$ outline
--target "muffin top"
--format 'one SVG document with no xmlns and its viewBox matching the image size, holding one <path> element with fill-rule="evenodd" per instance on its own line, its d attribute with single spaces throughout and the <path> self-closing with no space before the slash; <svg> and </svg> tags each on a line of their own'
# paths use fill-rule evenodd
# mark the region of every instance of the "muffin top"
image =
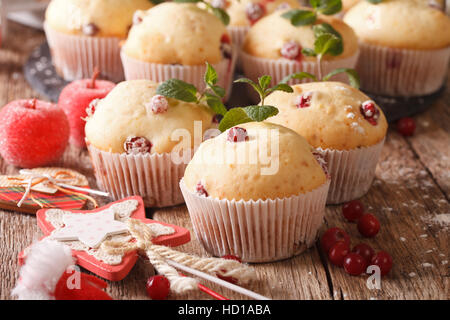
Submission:
<svg viewBox="0 0 450 320">
<path fill-rule="evenodd" d="M 325 173 L 318 161 L 313 154 L 311 147 L 304 138 L 287 128 L 270 123 L 250 122 L 232 128 L 212 139 L 203 142 L 186 168 L 184 179 L 185 184 L 188 189 L 199 194 L 221 199 L 250 200 L 283 198 L 305 193 L 315 189 L 324 184 L 327 178 Z"/>
<path fill-rule="evenodd" d="M 135 154 L 142 153 L 169 153 L 180 141 L 172 141 L 171 137 L 177 129 L 186 130 L 190 135 L 190 141 L 182 141 L 191 149 L 194 144 L 194 121 L 201 121 L 203 132 L 212 126 L 213 115 L 206 106 L 181 101 L 156 95 L 157 83 L 146 80 L 134 80 L 119 83 L 105 98 L 94 103 L 95 112 L 89 112 L 85 128 L 87 141 L 97 148 L 107 152 Z"/>
<path fill-rule="evenodd" d="M 444 48 L 450 46 L 450 18 L 443 12 L 437 8 L 428 5 L 428 1 L 418 0 L 385 0 L 378 4 L 372 4 L 367 1 L 362 1 L 349 10 L 344 17 L 344 21 L 354 29 L 360 40 L 366 43 L 394 48 L 405 49 L 427 50 Z"/>
<path fill-rule="evenodd" d="M 52 0 L 47 8 L 45 20 L 46 24 L 57 31 L 69 34 L 92 36 L 125 38 L 132 23 L 133 15 L 136 10 L 146 10 L 153 6 L 151 1 L 147 0 Z"/>
<path fill-rule="evenodd" d="M 212 64 L 217 63 L 222 60 L 221 45 L 221 38 L 227 33 L 225 25 L 214 14 L 191 3 L 179 3 L 167 2 L 158 5 L 147 11 L 137 13 L 138 23 L 134 24 L 123 47 L 124 52 L 129 56 L 142 61 L 165 64 L 198 65 L 203 65 L 207 61 Z"/>
<path fill-rule="evenodd" d="M 296 43 L 302 48 L 314 48 L 315 38 L 312 25 L 298 26 L 292 25 L 290 21 L 280 16 L 288 10 L 282 10 L 273 13 L 259 20 L 248 32 L 243 46 L 244 51 L 253 56 L 264 58 L 273 59 L 283 58 L 283 47 L 290 43 Z M 322 58 L 325 60 L 331 60 L 345 58 L 351 56 L 357 52 L 358 48 L 358 43 L 356 35 L 350 27 L 338 18 L 323 16 L 319 16 L 314 24 L 329 23 L 342 37 L 344 50 L 339 56 L 326 55 Z M 315 60 L 315 57 L 301 56 L 305 60 Z M 309 8 L 303 8 L 305 11 Z"/>
<path fill-rule="evenodd" d="M 374 145 L 383 140 L 387 131 L 387 121 L 381 109 L 368 97 L 360 91 L 346 84 L 338 82 L 317 82 L 313 83 L 293 85 L 294 93 L 275 92 L 266 98 L 265 103 L 276 106 L 279 110 L 279 114 L 271 118 L 270 121 L 287 127 L 302 135 L 314 148 L 345 150 Z"/>
<path fill-rule="evenodd" d="M 211 4 L 214 6 L 218 6 L 226 10 L 230 17 L 230 26 L 250 26 L 258 20 L 268 14 L 270 14 L 279 9 L 296 8 L 300 6 L 298 0 L 275 0 L 271 1 L 255 0 L 233 0 L 229 1 L 221 0 L 210 0 Z"/>
</svg>

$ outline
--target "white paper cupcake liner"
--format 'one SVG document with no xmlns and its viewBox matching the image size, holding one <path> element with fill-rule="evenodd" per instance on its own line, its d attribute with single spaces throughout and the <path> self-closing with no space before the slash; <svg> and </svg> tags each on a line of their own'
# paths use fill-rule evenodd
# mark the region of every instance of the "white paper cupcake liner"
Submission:
<svg viewBox="0 0 450 320">
<path fill-rule="evenodd" d="M 318 65 L 316 61 L 304 61 L 300 62 L 283 59 L 269 59 L 251 56 L 242 50 L 240 52 L 240 61 L 241 61 L 245 76 L 254 81 L 263 75 L 268 75 L 272 76 L 272 83 L 274 84 L 278 83 L 287 76 L 301 71 L 310 73 L 318 76 Z M 322 61 L 322 74 L 323 76 L 338 68 L 355 68 L 358 58 L 359 52 L 356 52 L 355 54 L 347 58 L 329 61 L 325 60 Z M 348 78 L 344 75 L 337 75 L 331 80 L 348 83 Z M 309 79 L 305 79 L 301 81 L 291 79 L 290 84 L 303 83 L 313 81 Z M 249 90 L 250 95 L 255 102 L 257 98 L 253 93 L 253 90 Z"/>
<path fill-rule="evenodd" d="M 56 70 L 65 80 L 70 81 L 80 79 L 91 78 L 97 67 L 101 73 L 101 77 L 116 82 L 123 81 L 124 75 L 120 55 L 120 42 L 123 39 L 112 37 L 92 37 L 66 34 L 58 32 L 49 27 L 44 24 L 44 28 L 52 57 L 52 61 Z"/>
<path fill-rule="evenodd" d="M 444 82 L 447 74 L 450 55 L 450 47 L 436 50 L 419 50 L 395 49 L 368 44 L 360 43 L 361 54 L 357 67 L 361 80 L 361 88 L 371 93 L 390 96 L 418 96 L 430 94 L 440 89 Z"/>
<path fill-rule="evenodd" d="M 371 186 L 375 175 L 376 166 L 384 144 L 384 139 L 375 145 L 351 150 L 337 150 L 316 148 L 316 152 L 322 155 L 327 164 L 328 173 L 331 177 L 331 183 L 326 204 L 337 204 L 353 200 L 361 197 L 367 193 Z"/>
<path fill-rule="evenodd" d="M 146 207 L 163 207 L 176 205 L 184 202 L 179 186 L 179 181 L 183 177 L 186 166 L 184 163 L 176 164 L 172 161 L 170 153 L 159 154 L 133 155 L 114 153 L 102 151 L 87 143 L 88 148 L 92 161 L 98 186 L 102 190 L 109 192 L 114 200 L 119 200 L 126 197 L 137 195 L 142 197 Z"/>
<path fill-rule="evenodd" d="M 232 40 L 236 47 L 236 48 L 240 49 L 244 43 L 245 37 L 248 32 L 250 28 L 249 26 L 228 26 L 227 29 L 231 36 Z"/>
<path fill-rule="evenodd" d="M 200 90 L 205 89 L 204 76 L 207 67 L 205 64 L 188 66 L 186 65 L 173 65 L 145 62 L 127 56 L 122 50 L 121 55 L 126 80 L 146 79 L 158 82 L 163 82 L 172 78 L 179 79 L 192 84 Z M 213 65 L 218 75 L 218 85 L 226 89 L 227 94 L 226 99 L 230 96 L 234 71 L 237 57 L 237 51 L 233 45 L 231 60 L 225 59 L 218 63 Z"/>
<path fill-rule="evenodd" d="M 329 179 L 324 185 L 308 193 L 281 199 L 250 201 L 239 201 L 200 196 L 188 190 L 182 179 L 180 185 L 191 219 L 196 236 L 208 252 L 216 256 L 234 255 L 246 262 L 266 262 L 275 261 L 291 257 L 299 254 L 314 244 L 324 217 L 326 199 L 330 183 Z"/>
</svg>

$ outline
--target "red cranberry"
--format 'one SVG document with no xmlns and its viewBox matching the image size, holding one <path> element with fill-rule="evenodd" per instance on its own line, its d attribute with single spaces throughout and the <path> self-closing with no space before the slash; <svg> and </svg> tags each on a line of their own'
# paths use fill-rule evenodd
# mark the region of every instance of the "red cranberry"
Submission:
<svg viewBox="0 0 450 320">
<path fill-rule="evenodd" d="M 335 243 L 340 242 L 344 242 L 348 245 L 350 245 L 350 238 L 348 234 L 343 230 L 339 228 L 335 227 L 329 229 L 322 235 L 321 242 L 321 246 L 324 252 L 328 254 L 331 248 Z"/>
<path fill-rule="evenodd" d="M 353 200 L 343 205 L 342 210 L 344 216 L 348 221 L 353 222 L 357 221 L 363 214 L 364 212 L 364 207 L 362 203 L 357 200 Z"/>
<path fill-rule="evenodd" d="M 297 97 L 296 104 L 297 108 L 306 108 L 311 106 L 312 92 L 306 92 L 301 95 Z"/>
<path fill-rule="evenodd" d="M 246 129 L 239 127 L 232 127 L 228 132 L 227 136 L 227 140 L 231 142 L 241 142 L 249 140 L 248 134 Z"/>
<path fill-rule="evenodd" d="M 289 41 L 284 43 L 280 51 L 281 55 L 285 58 L 291 60 L 295 60 L 300 58 L 301 56 L 301 46 L 295 41 Z"/>
<path fill-rule="evenodd" d="M 208 191 L 207 193 L 205 186 L 204 188 L 204 184 L 200 181 L 199 181 L 196 186 L 196 193 L 201 196 L 205 196 L 207 197 L 208 195 Z"/>
<path fill-rule="evenodd" d="M 366 266 L 370 264 L 375 253 L 375 252 L 373 249 L 373 248 L 366 244 L 362 243 L 360 243 L 353 248 L 352 252 L 356 253 L 363 257 L 366 262 Z"/>
<path fill-rule="evenodd" d="M 157 95 L 153 96 L 150 102 L 145 105 L 148 111 L 150 111 L 155 114 L 159 113 L 163 113 L 167 111 L 169 106 L 168 100 L 164 96 L 160 95 Z"/>
<path fill-rule="evenodd" d="M 246 7 L 246 13 L 247 17 L 251 24 L 253 24 L 257 22 L 260 18 L 262 18 L 265 13 L 265 8 L 262 4 L 258 3 L 248 3 Z"/>
<path fill-rule="evenodd" d="M 372 259 L 372 264 L 377 266 L 380 268 L 380 272 L 382 276 L 388 274 L 392 267 L 393 263 L 392 257 L 386 252 L 384 251 L 379 251 Z"/>
<path fill-rule="evenodd" d="M 146 284 L 146 290 L 149 297 L 153 300 L 164 300 L 168 298 L 170 287 L 170 283 L 168 279 L 164 276 L 160 275 L 156 275 L 149 278 Z"/>
<path fill-rule="evenodd" d="M 359 231 L 363 236 L 368 237 L 374 237 L 379 232 L 380 228 L 380 224 L 378 220 L 374 215 L 370 214 L 364 214 L 358 221 L 358 222 L 357 226 Z"/>
<path fill-rule="evenodd" d="M 153 145 L 150 141 L 143 137 L 129 136 L 124 143 L 124 148 L 127 154 L 135 154 L 133 155 L 150 153 L 151 149 Z"/>
<path fill-rule="evenodd" d="M 374 102 L 369 100 L 363 103 L 362 104 L 360 108 L 361 113 L 367 121 L 371 124 L 375 126 L 376 125 L 380 115 L 380 112 L 376 106 Z"/>
<path fill-rule="evenodd" d="M 237 279 L 234 278 L 230 276 L 230 277 L 223 276 L 219 274 L 217 274 L 217 277 L 225 281 L 235 284 L 238 282 Z M 231 260 L 239 261 L 237 262 L 241 263 L 242 262 L 241 259 L 233 255 L 226 255 L 221 257 L 224 259 Z M 226 270 L 222 270 L 223 273 Z"/>
<path fill-rule="evenodd" d="M 414 134 L 416 127 L 416 126 L 415 122 L 413 118 L 406 117 L 399 120 L 398 119 L 397 126 L 397 131 L 404 136 L 411 136 Z"/>
<path fill-rule="evenodd" d="M 350 249 L 349 244 L 343 241 L 342 241 L 335 243 L 331 248 L 328 254 L 328 255 L 330 262 L 337 266 L 342 266 L 343 264 L 344 257 L 350 252 Z"/>
<path fill-rule="evenodd" d="M 226 33 L 224 33 L 221 37 L 220 42 L 223 43 L 231 44 L 231 40 L 230 36 Z"/>
<path fill-rule="evenodd" d="M 96 108 L 97 105 L 100 100 L 101 99 L 95 99 L 91 101 L 86 109 L 87 118 L 88 117 L 90 117 L 94 115 Z"/>
<path fill-rule="evenodd" d="M 366 266 L 366 262 L 362 256 L 356 253 L 350 253 L 344 258 L 343 265 L 345 270 L 348 274 L 356 276 L 361 274 L 365 272 Z"/>
<path fill-rule="evenodd" d="M 82 28 L 82 32 L 87 36 L 95 36 L 100 30 L 97 25 L 93 23 L 91 23 L 84 25 Z"/>
</svg>

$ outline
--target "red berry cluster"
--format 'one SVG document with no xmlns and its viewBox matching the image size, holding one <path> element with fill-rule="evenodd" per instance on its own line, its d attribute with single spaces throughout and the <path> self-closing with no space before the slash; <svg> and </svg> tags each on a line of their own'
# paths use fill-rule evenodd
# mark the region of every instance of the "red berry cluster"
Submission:
<svg viewBox="0 0 450 320">
<path fill-rule="evenodd" d="M 345 272 L 356 276 L 364 273 L 369 265 L 375 265 L 379 267 L 382 276 L 386 275 L 392 267 L 392 258 L 387 252 L 381 251 L 376 254 L 372 247 L 364 243 L 361 243 L 355 246 L 350 251 L 350 236 L 344 230 L 334 227 L 329 229 L 322 235 L 321 242 L 322 249 L 326 252 L 331 263 L 340 267 L 344 267 Z M 380 224 L 377 218 L 373 215 L 368 213 L 364 213 L 364 207 L 362 203 L 356 199 L 345 204 L 342 209 L 344 217 L 351 222 L 357 222 L 357 226 L 360 233 L 364 236 L 370 238 L 375 236 L 378 232 L 380 228 Z"/>
</svg>

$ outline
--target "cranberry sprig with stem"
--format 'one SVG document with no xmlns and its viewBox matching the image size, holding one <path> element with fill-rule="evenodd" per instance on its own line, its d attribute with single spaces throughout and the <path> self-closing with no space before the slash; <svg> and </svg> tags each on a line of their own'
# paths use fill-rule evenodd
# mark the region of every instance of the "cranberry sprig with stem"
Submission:
<svg viewBox="0 0 450 320">
<path fill-rule="evenodd" d="M 230 22 L 230 18 L 226 11 L 221 8 L 212 6 L 211 3 L 201 0 L 173 0 L 174 2 L 181 3 L 202 3 L 208 11 L 210 11 L 217 17 L 221 20 L 223 24 L 227 26 Z"/>
<path fill-rule="evenodd" d="M 296 9 L 290 10 L 282 14 L 282 17 L 290 20 L 291 24 L 295 26 L 301 26 L 314 24 L 316 22 L 318 14 L 331 15 L 338 13 L 342 8 L 342 0 L 309 0 L 309 4 L 313 8 L 309 10 L 301 9 Z"/>
<path fill-rule="evenodd" d="M 258 94 L 260 98 L 260 105 L 252 105 L 245 107 L 238 107 L 230 109 L 224 116 L 219 125 L 219 130 L 224 131 L 239 124 L 256 121 L 259 122 L 263 121 L 270 117 L 277 115 L 279 111 L 276 107 L 269 105 L 265 105 L 265 98 L 270 94 L 275 91 L 293 92 L 293 88 L 285 83 L 280 83 L 270 88 L 272 77 L 267 75 L 258 78 L 258 82 L 255 82 L 247 78 L 241 78 L 234 81 L 236 83 L 246 83 L 252 86 L 253 88 Z"/>
<path fill-rule="evenodd" d="M 215 113 L 224 116 L 227 110 L 222 101 L 226 93 L 225 89 L 217 85 L 218 77 L 216 70 L 206 61 L 206 71 L 204 77 L 204 81 L 207 87 L 201 92 L 193 85 L 178 79 L 170 79 L 160 84 L 156 90 L 156 94 L 186 102 L 201 104 L 206 103 Z"/>
</svg>

